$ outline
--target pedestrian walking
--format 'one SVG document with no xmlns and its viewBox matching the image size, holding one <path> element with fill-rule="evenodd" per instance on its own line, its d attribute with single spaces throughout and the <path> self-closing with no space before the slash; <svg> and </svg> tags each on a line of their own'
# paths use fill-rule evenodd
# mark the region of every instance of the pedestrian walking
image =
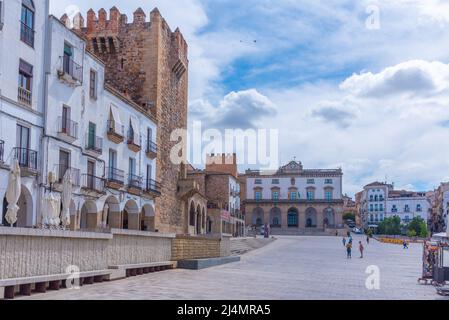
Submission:
<svg viewBox="0 0 449 320">
<path fill-rule="evenodd" d="M 343 238 L 342 243 L 343 241 L 343 246 L 346 247 L 346 238 Z"/>
<path fill-rule="evenodd" d="M 352 259 L 352 243 L 348 243 L 346 246 L 347 252 L 347 257 L 348 259 Z"/>
<path fill-rule="evenodd" d="M 405 240 L 404 239 L 403 246 L 404 251 L 405 249 L 409 249 L 408 246 L 408 242 Z"/>
<path fill-rule="evenodd" d="M 351 235 L 349 238 L 349 242 L 352 246 L 353 240 L 352 236 Z"/>
<path fill-rule="evenodd" d="M 364 248 L 364 247 L 361 241 L 359 241 L 359 248 L 361 256 L 360 255 L 361 260 L 363 258 Z"/>
<path fill-rule="evenodd" d="M 369 244 L 370 238 L 371 237 L 367 236 L 367 244 Z"/>
</svg>

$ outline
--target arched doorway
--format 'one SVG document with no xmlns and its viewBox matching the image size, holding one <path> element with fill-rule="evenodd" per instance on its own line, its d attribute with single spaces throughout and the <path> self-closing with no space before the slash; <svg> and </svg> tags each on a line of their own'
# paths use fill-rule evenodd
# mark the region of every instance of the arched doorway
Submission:
<svg viewBox="0 0 449 320">
<path fill-rule="evenodd" d="M 125 207 L 123 213 L 122 225 L 124 230 L 140 230 L 139 208 L 137 204 L 134 200 L 129 200 L 125 205 Z"/>
<path fill-rule="evenodd" d="M 198 235 L 202 233 L 201 230 L 201 209 L 199 205 L 198 205 L 196 213 L 196 234 L 198 234 Z"/>
<path fill-rule="evenodd" d="M 206 224 L 206 212 L 204 207 L 202 210 L 202 229 L 205 231 L 207 227 Z"/>
<path fill-rule="evenodd" d="M 189 214 L 189 225 L 194 227 L 195 225 L 195 207 L 193 201 L 192 201 L 190 205 Z"/>
<path fill-rule="evenodd" d="M 306 228 L 316 228 L 317 226 L 317 211 L 313 208 L 308 208 L 306 211 Z"/>
<path fill-rule="evenodd" d="M 207 227 L 207 234 L 211 234 L 212 232 L 212 221 L 208 215 L 207 219 L 207 223 L 206 221 Z"/>
<path fill-rule="evenodd" d="M 281 216 L 281 210 L 277 207 L 273 208 L 272 207 L 270 214 L 270 223 L 271 227 L 277 228 L 281 227 L 281 221 L 282 217 Z"/>
<path fill-rule="evenodd" d="M 291 228 L 298 227 L 299 225 L 298 218 L 299 214 L 297 209 L 295 208 L 290 208 L 288 211 L 288 216 L 287 214 L 288 222 L 288 227 Z"/>
<path fill-rule="evenodd" d="M 20 228 L 33 227 L 33 202 L 32 195 L 26 187 L 22 185 L 21 190 L 21 194 L 18 203 L 19 209 L 17 213 L 17 221 L 15 225 Z"/>
<path fill-rule="evenodd" d="M 259 207 L 254 209 L 252 215 L 252 221 L 253 225 L 259 228 L 260 227 L 263 225 L 264 225 L 264 213 L 263 209 Z"/>
<path fill-rule="evenodd" d="M 155 210 L 153 205 L 147 204 L 142 208 L 141 223 L 141 230 L 143 231 L 147 231 L 154 232 L 155 230 Z"/>
<path fill-rule="evenodd" d="M 333 209 L 332 208 L 328 208 L 324 210 L 324 225 L 328 227 L 335 227 L 335 213 Z"/>
<path fill-rule="evenodd" d="M 106 199 L 104 207 L 102 208 L 102 212 L 103 218 L 102 218 L 104 225 L 105 223 L 105 228 L 113 228 L 120 229 L 121 225 L 120 203 L 118 199 L 114 196 L 110 196 Z"/>
<path fill-rule="evenodd" d="M 98 212 L 95 201 L 86 201 L 83 205 L 81 210 L 80 219 L 80 229 L 83 230 L 95 230 L 98 226 L 98 220 L 97 218 Z"/>
</svg>

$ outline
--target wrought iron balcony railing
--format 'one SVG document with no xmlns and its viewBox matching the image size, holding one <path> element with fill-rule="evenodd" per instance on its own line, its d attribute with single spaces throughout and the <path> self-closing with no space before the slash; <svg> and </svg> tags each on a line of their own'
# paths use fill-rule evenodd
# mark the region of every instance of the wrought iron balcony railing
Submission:
<svg viewBox="0 0 449 320">
<path fill-rule="evenodd" d="M 66 55 L 65 55 L 61 57 L 60 58 L 62 62 L 61 71 L 65 74 L 69 75 L 76 81 L 82 82 L 83 78 L 83 67 L 75 62 L 70 56 Z"/>
<path fill-rule="evenodd" d="M 80 186 L 80 170 L 75 168 L 68 167 L 67 165 L 62 164 L 58 164 L 55 166 L 56 180 L 61 184 L 65 175 L 68 170 L 70 171 L 71 180 L 73 185 L 76 186 Z"/>
<path fill-rule="evenodd" d="M 27 25 L 22 21 L 21 22 L 21 41 L 22 41 L 29 45 L 29 46 L 34 47 L 34 39 L 35 31 Z"/>
<path fill-rule="evenodd" d="M 161 194 L 161 184 L 155 180 L 149 179 L 146 181 L 145 190 L 147 192 L 159 194 Z"/>
<path fill-rule="evenodd" d="M 20 87 L 18 87 L 18 102 L 29 107 L 33 106 L 32 105 L 32 92 L 24 88 Z"/>
<path fill-rule="evenodd" d="M 66 135 L 72 138 L 77 139 L 78 137 L 78 123 L 69 119 L 63 117 L 59 117 L 58 120 L 58 133 L 61 133 Z"/>
<path fill-rule="evenodd" d="M 106 172 L 107 176 L 107 178 L 106 178 L 108 182 L 116 183 L 120 184 L 124 184 L 124 179 L 125 175 L 124 171 L 120 170 L 115 168 L 109 167 Z"/>
<path fill-rule="evenodd" d="M 138 176 L 133 174 L 129 174 L 128 177 L 128 187 L 130 188 L 137 189 L 141 190 L 143 186 L 143 178 L 140 176 Z"/>
<path fill-rule="evenodd" d="M 35 171 L 37 171 L 38 154 L 37 151 L 32 150 L 25 148 L 21 148 L 17 147 L 13 149 L 15 159 L 19 159 L 18 160 L 20 167 L 28 169 Z"/>
<path fill-rule="evenodd" d="M 103 150 L 103 140 L 101 137 L 93 136 L 89 134 L 87 134 L 86 139 L 86 149 L 101 154 Z"/>
<path fill-rule="evenodd" d="M 82 179 L 82 188 L 85 189 L 93 191 L 100 192 L 99 193 L 104 191 L 105 184 L 105 180 L 96 176 L 88 174 L 83 174 Z"/>
</svg>

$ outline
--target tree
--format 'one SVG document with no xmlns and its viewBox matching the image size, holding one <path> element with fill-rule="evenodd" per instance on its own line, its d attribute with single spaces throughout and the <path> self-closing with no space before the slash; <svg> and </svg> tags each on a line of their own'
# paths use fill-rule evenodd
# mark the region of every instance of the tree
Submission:
<svg viewBox="0 0 449 320">
<path fill-rule="evenodd" d="M 344 212 L 343 218 L 345 221 L 350 220 L 355 221 L 355 214 L 351 212 L 346 212 L 345 214 Z"/>
<path fill-rule="evenodd" d="M 427 238 L 428 236 L 428 231 L 427 224 L 424 219 L 423 219 L 420 217 L 416 217 L 408 224 L 407 228 L 409 233 L 410 232 L 413 231 L 416 235 L 423 238 Z"/>
<path fill-rule="evenodd" d="M 379 234 L 390 235 L 400 235 L 401 233 L 401 219 L 397 216 L 393 216 L 395 217 L 391 217 L 387 218 L 378 225 L 378 232 Z"/>
</svg>

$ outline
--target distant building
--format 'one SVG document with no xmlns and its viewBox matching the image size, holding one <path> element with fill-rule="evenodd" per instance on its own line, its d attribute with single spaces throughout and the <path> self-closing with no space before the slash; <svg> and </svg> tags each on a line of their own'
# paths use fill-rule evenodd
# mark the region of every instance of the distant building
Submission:
<svg viewBox="0 0 449 320">
<path fill-rule="evenodd" d="M 374 182 L 365 186 L 362 192 L 358 193 L 356 197 L 356 204 L 359 218 L 363 226 L 376 225 L 383 221 L 389 217 L 397 216 L 401 218 L 402 223 L 407 224 L 415 217 L 420 217 L 427 221 L 431 210 L 431 205 L 426 193 L 401 190 L 394 190 L 394 185 L 381 182 Z"/>
<path fill-rule="evenodd" d="M 300 234 L 306 232 L 321 232 L 331 229 L 337 229 L 343 226 L 343 209 L 344 203 L 342 193 L 342 181 L 343 173 L 341 169 L 304 169 L 300 162 L 293 161 L 273 173 L 247 170 L 245 174 L 240 176 L 245 186 L 246 195 L 243 202 L 245 210 L 246 224 L 257 227 L 267 224 L 271 227 L 272 234 Z"/>
<path fill-rule="evenodd" d="M 436 233 L 442 232 L 446 231 L 449 224 L 449 183 L 442 183 L 434 192 L 429 192 L 428 196 L 431 200 L 432 206 L 432 210 L 430 220 L 430 226 L 431 232 Z"/>
</svg>

